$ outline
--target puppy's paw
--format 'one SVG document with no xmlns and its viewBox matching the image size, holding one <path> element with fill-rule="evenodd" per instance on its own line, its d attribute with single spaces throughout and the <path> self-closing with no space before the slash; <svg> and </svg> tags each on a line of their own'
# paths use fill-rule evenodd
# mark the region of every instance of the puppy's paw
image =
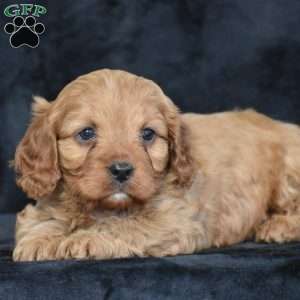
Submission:
<svg viewBox="0 0 300 300">
<path fill-rule="evenodd" d="M 56 259 L 55 253 L 56 253 L 59 244 L 61 240 L 60 238 L 54 238 L 50 239 L 46 238 L 39 238 L 35 239 L 28 239 L 20 240 L 16 246 L 13 252 L 13 261 L 35 261 L 48 260 L 52 260 Z"/>
<path fill-rule="evenodd" d="M 288 218 L 284 216 L 276 216 L 262 224 L 258 229 L 256 232 L 256 241 L 260 242 L 264 242 L 273 243 L 271 242 L 281 243 L 288 242 L 293 240 L 295 234 L 293 229 L 290 225 L 288 221 Z"/>
<path fill-rule="evenodd" d="M 56 255 L 57 259 L 73 259 L 71 258 L 79 259 L 98 258 L 102 258 L 103 254 L 103 249 L 100 238 L 97 234 L 88 232 L 78 232 L 74 233 L 62 241 L 57 250 Z"/>
<path fill-rule="evenodd" d="M 179 243 L 165 242 L 164 243 L 151 245 L 152 246 L 147 247 L 145 252 L 146 256 L 159 257 L 169 256 L 173 256 L 183 253 L 183 248 L 182 250 Z"/>
<path fill-rule="evenodd" d="M 57 250 L 56 255 L 57 259 L 101 259 L 122 258 L 127 257 L 138 256 L 142 257 L 145 256 L 143 251 L 140 247 L 136 247 L 132 245 L 128 245 L 126 242 L 119 239 L 110 235 L 100 232 L 94 231 L 94 232 L 82 230 L 74 233 L 68 237 L 63 240 L 60 244 Z"/>
</svg>

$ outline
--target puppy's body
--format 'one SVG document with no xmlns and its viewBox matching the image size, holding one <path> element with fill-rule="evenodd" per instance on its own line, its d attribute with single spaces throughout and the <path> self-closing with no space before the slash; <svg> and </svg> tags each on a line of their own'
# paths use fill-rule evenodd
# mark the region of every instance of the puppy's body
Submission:
<svg viewBox="0 0 300 300">
<path fill-rule="evenodd" d="M 28 194 L 37 199 L 36 206 L 28 205 L 18 216 L 14 260 L 31 260 L 77 258 L 106 258 L 136 256 L 159 256 L 191 253 L 208 247 L 229 245 L 254 237 L 259 241 L 276 242 L 300 240 L 300 131 L 297 126 L 274 121 L 251 110 L 207 115 L 188 114 L 178 115 L 173 106 L 151 82 L 123 72 L 104 70 L 84 76 L 67 87 L 52 104 L 40 100 L 36 108 L 38 114 L 17 150 L 16 159 L 16 170 L 22 174 L 18 183 Z M 63 117 L 59 116 L 55 121 L 57 149 L 47 149 L 47 154 L 51 156 L 52 162 L 37 168 L 46 157 L 38 158 L 29 139 L 36 124 L 41 125 L 46 118 L 50 122 L 64 110 Z M 125 158 L 135 166 L 133 177 L 121 187 L 111 183 L 103 169 L 113 161 Z M 81 115 L 85 113 L 87 118 L 93 118 L 94 127 L 101 128 L 97 141 L 81 144 L 74 137 Z M 156 129 L 157 137 L 149 144 L 136 139 L 138 128 L 144 128 L 146 124 Z M 93 113 L 84 106 L 72 111 L 76 96 L 82 104 L 84 94 L 94 99 L 91 104 L 86 100 L 87 106 L 92 105 Z M 108 92 L 95 97 L 100 84 Z M 141 102 L 145 95 L 154 95 L 155 99 Z M 46 171 L 52 177 L 43 181 L 41 177 Z M 70 118 L 76 112 L 82 112 L 79 118 Z M 142 105 L 147 106 L 148 112 L 141 110 Z M 111 121 L 114 115 L 118 115 L 118 121 Z M 98 114 L 103 123 L 93 117 Z"/>
<path fill-rule="evenodd" d="M 198 116 L 194 114 L 183 115 L 184 122 L 189 125 L 189 129 L 192 155 L 198 163 L 207 181 L 211 183 L 208 189 L 208 201 L 204 200 L 206 202 L 207 210 L 212 212 L 217 216 L 215 221 L 217 234 L 213 237 L 213 245 L 217 246 L 230 244 L 241 241 L 246 238 L 255 236 L 257 240 L 282 242 L 300 238 L 299 220 L 298 216 L 300 207 L 300 184 L 300 157 L 300 131 L 297 126 L 274 121 L 251 110 L 237 112 L 229 112 L 204 116 Z"/>
</svg>

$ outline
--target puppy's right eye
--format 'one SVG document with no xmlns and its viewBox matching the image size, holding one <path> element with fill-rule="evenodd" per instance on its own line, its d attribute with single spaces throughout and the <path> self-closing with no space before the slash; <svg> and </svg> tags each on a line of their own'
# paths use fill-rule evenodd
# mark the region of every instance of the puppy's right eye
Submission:
<svg viewBox="0 0 300 300">
<path fill-rule="evenodd" d="M 94 129 L 90 127 L 86 127 L 88 128 L 85 128 L 77 134 L 78 139 L 81 141 L 88 141 L 94 139 L 96 137 L 96 133 Z"/>
</svg>

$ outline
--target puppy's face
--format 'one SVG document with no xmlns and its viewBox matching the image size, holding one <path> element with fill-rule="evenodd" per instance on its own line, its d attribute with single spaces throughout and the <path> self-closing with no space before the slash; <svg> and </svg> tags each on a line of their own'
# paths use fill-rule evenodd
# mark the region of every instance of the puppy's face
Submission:
<svg viewBox="0 0 300 300">
<path fill-rule="evenodd" d="M 188 164 L 188 160 L 183 152 L 182 128 L 176 107 L 171 102 L 153 82 L 124 72 L 103 70 L 80 77 L 65 88 L 54 102 L 50 104 L 40 99 L 35 108 L 36 116 L 17 150 L 15 163 L 17 171 L 22 175 L 18 180 L 19 185 L 33 198 L 43 197 L 54 190 L 58 181 L 62 181 L 64 188 L 82 201 L 90 204 L 103 206 L 107 208 L 124 208 L 134 204 L 142 204 L 152 199 L 155 194 L 159 193 L 162 181 L 168 172 L 181 173 L 177 168 L 185 169 L 184 164 Z"/>
<path fill-rule="evenodd" d="M 169 157 L 168 140 L 168 129 L 166 121 L 160 107 L 162 96 L 153 87 L 149 88 L 149 83 L 145 88 L 145 81 L 140 82 L 133 77 L 126 78 L 122 77 L 110 84 L 103 82 L 96 82 L 86 89 L 80 89 L 77 95 L 68 95 L 68 92 L 64 93 L 60 105 L 63 114 L 57 134 L 58 140 L 59 163 L 66 183 L 72 190 L 83 198 L 98 201 L 103 205 L 111 207 L 127 206 L 133 201 L 142 203 L 149 199 L 159 190 L 161 179 L 165 172 Z"/>
</svg>

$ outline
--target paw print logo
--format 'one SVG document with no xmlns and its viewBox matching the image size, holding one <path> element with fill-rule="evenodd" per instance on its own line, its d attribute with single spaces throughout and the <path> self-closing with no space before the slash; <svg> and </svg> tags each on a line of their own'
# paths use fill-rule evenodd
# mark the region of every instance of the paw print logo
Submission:
<svg viewBox="0 0 300 300">
<path fill-rule="evenodd" d="M 39 37 L 45 30 L 45 26 L 41 23 L 37 23 L 35 18 L 32 16 L 27 16 L 24 20 L 24 18 L 20 16 L 16 16 L 11 23 L 7 23 L 4 27 L 4 31 L 8 34 L 10 34 L 10 43 L 13 48 L 18 48 L 24 45 L 32 48 L 36 48 L 39 44 L 40 39 Z"/>
</svg>

